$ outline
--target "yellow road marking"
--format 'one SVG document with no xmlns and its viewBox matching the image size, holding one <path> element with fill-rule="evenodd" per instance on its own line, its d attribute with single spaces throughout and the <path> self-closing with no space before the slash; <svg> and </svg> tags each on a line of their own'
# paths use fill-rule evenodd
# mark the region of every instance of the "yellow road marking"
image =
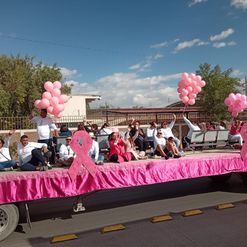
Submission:
<svg viewBox="0 0 247 247">
<path fill-rule="evenodd" d="M 216 209 L 219 210 L 231 208 L 236 207 L 231 203 L 226 203 L 224 204 L 220 204 L 216 206 Z"/>
<path fill-rule="evenodd" d="M 106 233 L 114 231 L 123 230 L 125 229 L 125 226 L 121 224 L 117 224 L 115 225 L 107 226 L 102 228 L 101 231 L 101 233 Z"/>
<path fill-rule="evenodd" d="M 168 221 L 174 219 L 169 215 L 161 215 L 159 216 L 155 216 L 151 218 L 151 222 L 154 223 L 165 221 Z"/>
<path fill-rule="evenodd" d="M 56 236 L 52 238 L 51 243 L 63 242 L 64 241 L 73 240 L 79 238 L 74 234 L 66 234 L 64 235 Z"/>
<path fill-rule="evenodd" d="M 193 210 L 189 210 L 182 213 L 182 214 L 184 217 L 198 215 L 204 213 L 199 209 L 195 209 Z"/>
</svg>

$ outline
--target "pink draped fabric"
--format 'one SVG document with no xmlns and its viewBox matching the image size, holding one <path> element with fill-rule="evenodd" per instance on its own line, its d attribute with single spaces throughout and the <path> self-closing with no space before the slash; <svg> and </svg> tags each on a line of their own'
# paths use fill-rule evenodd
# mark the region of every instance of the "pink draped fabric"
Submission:
<svg viewBox="0 0 247 247">
<path fill-rule="evenodd" d="M 23 201 L 35 200 L 45 198 L 58 198 L 74 196 L 98 190 L 110 189 L 145 185 L 184 179 L 215 175 L 233 172 L 247 171 L 247 160 L 242 160 L 239 153 L 222 153 L 218 154 L 203 154 L 199 156 L 184 157 L 179 159 L 159 160 L 149 160 L 126 162 L 120 164 L 114 163 L 108 163 L 98 167 L 98 171 L 93 178 L 84 166 L 78 173 L 74 181 L 71 180 L 68 173 L 68 169 L 63 169 L 59 168 L 44 172 L 12 172 L 0 174 L 0 204 Z"/>
</svg>

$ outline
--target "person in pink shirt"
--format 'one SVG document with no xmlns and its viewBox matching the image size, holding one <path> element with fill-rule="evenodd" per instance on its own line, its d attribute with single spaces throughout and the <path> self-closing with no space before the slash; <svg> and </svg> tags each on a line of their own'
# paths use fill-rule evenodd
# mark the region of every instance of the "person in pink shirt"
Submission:
<svg viewBox="0 0 247 247">
<path fill-rule="evenodd" d="M 127 144 L 125 140 L 119 135 L 119 132 L 112 132 L 109 137 L 109 141 L 110 151 L 108 156 L 110 160 L 108 161 L 121 163 L 122 162 L 131 160 L 131 152 L 125 152 L 125 149 Z"/>
<path fill-rule="evenodd" d="M 242 147 L 243 143 L 243 139 L 240 133 L 241 129 L 241 121 L 236 119 L 235 119 L 231 126 L 229 133 L 229 137 L 228 138 L 229 142 L 239 142 L 239 143 Z"/>
</svg>

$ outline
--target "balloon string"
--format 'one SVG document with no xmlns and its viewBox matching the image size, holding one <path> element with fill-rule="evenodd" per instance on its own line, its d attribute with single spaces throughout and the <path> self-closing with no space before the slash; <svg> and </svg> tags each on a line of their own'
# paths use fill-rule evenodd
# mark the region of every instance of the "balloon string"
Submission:
<svg viewBox="0 0 247 247">
<path fill-rule="evenodd" d="M 183 115 L 186 110 L 188 105 L 186 103 L 183 110 Z"/>
</svg>

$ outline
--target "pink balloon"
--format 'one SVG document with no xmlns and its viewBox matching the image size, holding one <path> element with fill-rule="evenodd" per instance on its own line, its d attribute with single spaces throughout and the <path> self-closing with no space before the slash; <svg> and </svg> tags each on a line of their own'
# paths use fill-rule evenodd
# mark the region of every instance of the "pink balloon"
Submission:
<svg viewBox="0 0 247 247">
<path fill-rule="evenodd" d="M 197 74 L 196 79 L 197 82 L 202 80 L 202 78 L 199 74 L 198 76 Z"/>
<path fill-rule="evenodd" d="M 236 111 L 232 112 L 232 116 L 235 117 L 239 116 L 238 115 L 238 112 L 234 112 Z"/>
<path fill-rule="evenodd" d="M 44 83 L 44 87 L 47 91 L 51 92 L 53 90 L 53 86 L 52 82 L 48 81 Z"/>
<path fill-rule="evenodd" d="M 69 96 L 63 94 L 61 95 L 60 95 L 59 99 L 59 103 L 64 103 L 68 102 L 69 98 Z"/>
<path fill-rule="evenodd" d="M 224 101 L 225 105 L 229 106 L 230 104 L 231 106 L 231 102 L 232 103 L 230 98 L 228 96 Z"/>
<path fill-rule="evenodd" d="M 43 98 L 40 103 L 40 107 L 43 109 L 45 109 L 50 105 L 50 101 L 48 100 L 49 99 Z"/>
<path fill-rule="evenodd" d="M 52 93 L 52 96 L 58 97 L 62 94 L 61 93 L 60 89 L 56 88 L 54 88 L 51 93 Z"/>
<path fill-rule="evenodd" d="M 47 112 L 50 114 L 52 114 L 54 107 L 52 106 L 48 106 L 47 108 Z"/>
<path fill-rule="evenodd" d="M 41 109 L 39 106 L 41 101 L 42 100 L 35 100 L 34 105 L 36 108 Z"/>
<path fill-rule="evenodd" d="M 187 80 L 189 75 L 187 75 L 189 74 L 185 72 L 183 73 L 182 74 L 182 79 L 186 81 Z"/>
<path fill-rule="evenodd" d="M 54 97 L 51 98 L 50 103 L 53 107 L 54 106 L 58 104 L 59 102 L 59 98 L 54 96 Z"/>
<path fill-rule="evenodd" d="M 188 104 L 190 105 L 194 105 L 195 103 L 195 99 L 189 99 Z"/>
<path fill-rule="evenodd" d="M 186 103 L 184 104 L 188 103 L 189 99 L 187 96 L 183 96 L 182 99 L 183 103 Z"/>
<path fill-rule="evenodd" d="M 189 99 L 195 99 L 197 95 L 193 93 L 191 93 L 188 95 Z"/>
<path fill-rule="evenodd" d="M 63 111 L 65 107 L 64 104 L 58 104 L 54 106 L 54 110 L 55 112 L 59 112 Z"/>
<path fill-rule="evenodd" d="M 53 87 L 59 89 L 60 89 L 62 85 L 61 86 L 61 82 L 57 81 L 56 80 L 53 84 Z"/>
<path fill-rule="evenodd" d="M 64 116 L 63 115 L 61 112 L 55 115 L 56 118 L 60 118 Z"/>
<path fill-rule="evenodd" d="M 52 96 L 50 92 L 45 92 L 42 94 L 42 98 L 45 98 L 49 100 L 53 97 Z"/>
<path fill-rule="evenodd" d="M 202 80 L 201 83 L 201 85 L 199 86 L 204 87 L 206 84 L 206 82 Z"/>
<path fill-rule="evenodd" d="M 229 100 L 235 101 L 236 99 L 236 95 L 234 93 L 230 93 L 228 97 L 231 99 Z"/>
<path fill-rule="evenodd" d="M 181 93 L 183 96 L 187 96 L 189 92 L 187 91 L 189 90 L 184 89 L 183 88 Z"/>
<path fill-rule="evenodd" d="M 193 90 L 192 86 L 189 86 L 186 88 L 189 93 L 193 91 Z"/>
</svg>

